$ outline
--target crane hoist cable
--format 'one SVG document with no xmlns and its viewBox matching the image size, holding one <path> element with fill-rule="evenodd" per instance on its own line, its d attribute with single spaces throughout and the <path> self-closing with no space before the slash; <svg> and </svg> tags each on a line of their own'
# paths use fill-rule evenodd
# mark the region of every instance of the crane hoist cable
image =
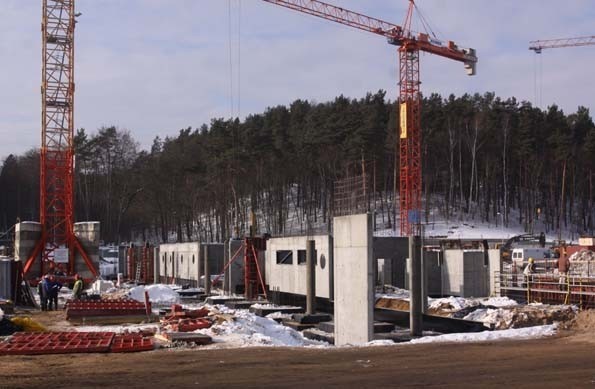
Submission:
<svg viewBox="0 0 595 389">
<path fill-rule="evenodd" d="M 230 116 L 231 120 L 240 116 L 241 102 L 241 29 L 242 7 L 241 0 L 228 0 L 228 38 L 229 82 Z"/>
</svg>

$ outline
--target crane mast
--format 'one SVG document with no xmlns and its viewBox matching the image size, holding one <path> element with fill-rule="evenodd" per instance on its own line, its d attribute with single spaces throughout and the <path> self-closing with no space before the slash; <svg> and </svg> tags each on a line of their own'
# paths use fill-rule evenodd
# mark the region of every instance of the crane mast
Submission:
<svg viewBox="0 0 595 389">
<path fill-rule="evenodd" d="M 419 235 L 421 231 L 421 198 L 422 182 L 421 149 L 421 107 L 419 53 L 423 51 L 463 63 L 468 75 L 475 75 L 477 59 L 474 49 L 459 48 L 453 41 L 442 42 L 424 33 L 415 33 L 410 30 L 415 5 L 413 0 L 409 0 L 409 6 L 404 25 L 401 26 L 355 12 L 317 0 L 263 0 L 263 1 L 379 35 L 384 36 L 390 44 L 399 46 L 399 112 L 400 116 L 399 135 L 399 189 L 400 235 Z"/>
<path fill-rule="evenodd" d="M 97 271 L 74 234 L 73 226 L 74 220 L 74 148 L 73 144 L 74 126 L 74 56 L 75 0 L 43 0 L 42 23 L 42 83 L 41 87 L 42 107 L 40 166 L 40 214 L 41 236 L 23 269 L 25 275 L 30 271 L 37 258 L 41 257 L 39 269 L 41 275 L 45 274 L 47 264 L 58 259 L 58 249 L 63 257 L 67 257 L 67 271 L 72 275 L 75 270 L 75 250 L 79 251 L 91 273 L 97 276 Z"/>
</svg>

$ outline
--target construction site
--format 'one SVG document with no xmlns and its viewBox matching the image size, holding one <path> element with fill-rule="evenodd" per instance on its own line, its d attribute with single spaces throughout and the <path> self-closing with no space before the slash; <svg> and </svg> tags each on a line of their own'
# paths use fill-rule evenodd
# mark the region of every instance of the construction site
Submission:
<svg viewBox="0 0 595 389">
<path fill-rule="evenodd" d="M 443 41 L 413 29 L 417 3 L 410 0 L 403 24 L 397 25 L 324 2 L 312 0 L 263 0 L 273 8 L 283 8 L 385 39 L 398 52 L 397 126 L 394 130 L 395 160 L 393 209 L 384 209 L 374 162 L 355 161 L 342 177 L 333 177 L 329 208 L 322 223 L 300 210 L 313 205 L 303 202 L 286 212 L 303 226 L 274 233 L 273 222 L 252 208 L 241 223 L 237 205 L 254 200 L 237 198 L 226 212 L 228 232 L 209 239 L 182 239 L 166 232 L 153 236 L 144 232 L 125 242 L 106 244 L 100 221 L 83 221 L 75 214 L 77 183 L 75 148 L 75 31 L 78 21 L 78 0 L 42 0 L 41 144 L 39 162 L 39 220 L 20 220 L 0 237 L 0 387 L 80 386 L 84 387 L 231 386 L 246 387 L 347 386 L 527 387 L 594 386 L 595 380 L 595 235 L 582 233 L 574 239 L 563 239 L 558 215 L 558 231 L 539 232 L 541 204 L 530 204 L 538 211 L 530 228 L 505 227 L 505 219 L 524 218 L 519 210 L 498 210 L 490 223 L 473 223 L 454 218 L 442 224 L 433 222 L 421 166 L 424 154 L 420 58 L 426 53 L 459 63 L 466 75 L 475 76 L 481 53 L 449 40 Z M 595 44 L 595 36 L 530 42 L 529 49 L 539 54 L 544 50 Z"/>
</svg>

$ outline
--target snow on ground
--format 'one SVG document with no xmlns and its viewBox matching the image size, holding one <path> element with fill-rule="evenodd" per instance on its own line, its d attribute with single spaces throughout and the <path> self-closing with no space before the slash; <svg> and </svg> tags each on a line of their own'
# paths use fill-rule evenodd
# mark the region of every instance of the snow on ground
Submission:
<svg viewBox="0 0 595 389">
<path fill-rule="evenodd" d="M 159 327 L 159 323 L 146 323 L 144 324 L 136 324 L 114 325 L 110 325 L 84 326 L 86 325 L 74 327 L 77 332 L 110 332 L 121 333 L 128 332 L 133 333 L 141 331 L 157 331 Z"/>
<path fill-rule="evenodd" d="M 299 332 L 276 322 L 272 319 L 291 317 L 287 314 L 274 313 L 262 318 L 244 309 L 231 309 L 223 305 L 205 306 L 215 314 L 217 320 L 211 328 L 194 331 L 213 337 L 214 343 L 200 348 L 236 348 L 269 346 L 274 347 L 331 347 L 328 343 L 307 339 Z M 515 301 L 505 297 L 476 298 L 447 297 L 449 298 L 429 299 L 429 307 L 453 313 L 465 309 L 469 310 L 464 319 L 477 321 L 500 328 L 508 328 L 514 326 L 512 309 L 518 305 Z M 436 336 L 428 336 L 411 341 L 412 344 L 434 342 L 469 342 L 506 339 L 521 339 L 548 336 L 555 333 L 556 325 L 546 325 L 514 329 L 509 329 L 476 333 L 452 334 Z M 180 302 L 179 296 L 172 285 L 155 284 L 148 286 L 138 286 L 129 290 L 128 295 L 135 300 L 144 301 L 144 291 L 148 291 L 151 302 L 159 304 L 171 304 Z M 134 332 L 142 330 L 157 330 L 159 325 L 155 323 L 147 324 L 99 326 L 78 326 L 76 331 L 97 331 Z M 410 293 L 406 290 L 394 288 L 389 293 L 377 294 L 377 297 L 408 300 Z M 379 340 L 370 342 L 363 346 L 382 346 L 392 344 L 392 341 Z M 272 304 L 256 304 L 252 306 L 263 308 L 279 307 Z M 186 308 L 202 308 L 203 304 L 189 304 Z M 217 296 L 224 298 L 233 296 Z M 229 320 L 221 320 L 222 316 Z"/>
<path fill-rule="evenodd" d="M 146 289 L 149 294 L 149 299 L 151 303 L 164 304 L 171 304 L 179 302 L 180 298 L 178 294 L 167 285 L 159 284 L 153 284 L 155 285 L 143 286 L 137 286 L 133 288 L 128 292 L 128 296 L 133 299 L 142 302 L 145 300 L 144 293 Z"/>
<path fill-rule="evenodd" d="M 475 300 L 458 297 L 450 296 L 450 297 L 434 299 L 428 299 L 428 309 L 438 309 L 444 307 L 449 307 L 450 310 L 456 311 L 472 306 L 480 304 Z"/>
<path fill-rule="evenodd" d="M 295 306 L 283 305 L 268 304 L 264 304 L 256 303 L 257 304 L 253 304 L 252 307 L 258 309 L 269 309 L 276 308 L 281 309 L 296 308 Z"/>
<path fill-rule="evenodd" d="M 531 327 L 516 329 L 511 329 L 496 331 L 485 331 L 477 333 L 459 333 L 425 337 L 415 339 L 410 341 L 409 344 L 435 343 L 448 342 L 472 342 L 523 339 L 540 338 L 554 335 L 556 331 L 557 326 L 555 325 L 548 325 Z"/>
<path fill-rule="evenodd" d="M 291 319 L 293 315 L 293 314 L 288 313 L 274 312 L 267 315 L 266 316 L 267 318 L 274 319 Z"/>
<path fill-rule="evenodd" d="M 197 330 L 196 332 L 211 336 L 213 338 L 214 344 L 205 347 L 208 348 L 229 348 L 263 346 L 299 347 L 310 346 L 328 346 L 328 343 L 310 340 L 306 338 L 299 332 L 278 323 L 272 319 L 260 317 L 251 313 L 246 310 L 235 310 L 229 309 L 224 306 L 218 306 L 216 307 L 222 314 L 233 315 L 234 319 L 215 325 L 208 329 Z"/>
<path fill-rule="evenodd" d="M 498 325 L 499 328 L 509 328 L 513 326 L 514 312 L 500 308 L 496 309 L 489 309 L 478 309 L 474 311 L 463 317 L 463 319 L 468 320 L 474 321 L 481 322 L 488 326 L 493 325 Z"/>
</svg>

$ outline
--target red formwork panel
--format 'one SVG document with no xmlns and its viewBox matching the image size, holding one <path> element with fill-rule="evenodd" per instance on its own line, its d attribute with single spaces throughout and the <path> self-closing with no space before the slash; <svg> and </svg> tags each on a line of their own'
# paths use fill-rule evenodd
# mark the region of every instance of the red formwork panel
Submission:
<svg viewBox="0 0 595 389">
<path fill-rule="evenodd" d="M 67 318 L 91 317 L 98 316 L 115 316 L 138 315 L 142 315 L 146 314 L 146 309 L 145 304 L 134 300 L 124 299 L 118 300 L 81 301 L 69 301 L 66 305 L 66 312 Z"/>
<path fill-rule="evenodd" d="M 89 353 L 108 352 L 116 333 L 110 332 L 53 332 L 51 333 L 15 333 L 8 341 L 0 343 L 0 355 L 34 355 L 51 354 L 74 353 Z"/>
<path fill-rule="evenodd" d="M 134 334 L 130 333 L 125 334 L 116 334 L 113 340 L 112 344 L 110 348 L 110 352 L 116 353 L 125 352 L 130 352 L 149 351 L 154 349 L 153 339 L 142 335 L 137 333 Z"/>
</svg>

